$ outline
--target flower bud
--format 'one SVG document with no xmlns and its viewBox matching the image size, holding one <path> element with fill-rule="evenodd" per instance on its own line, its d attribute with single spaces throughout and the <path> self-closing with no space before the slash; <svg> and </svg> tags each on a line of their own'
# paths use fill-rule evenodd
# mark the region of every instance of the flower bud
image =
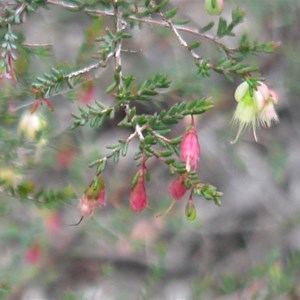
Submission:
<svg viewBox="0 0 300 300">
<path fill-rule="evenodd" d="M 208 14 L 213 15 L 220 15 L 222 13 L 224 6 L 224 0 L 205 0 L 205 9 Z"/>
<path fill-rule="evenodd" d="M 200 145 L 199 145 L 197 133 L 193 124 L 193 126 L 188 129 L 183 137 L 181 144 L 180 159 L 186 164 L 186 168 L 187 172 L 196 170 L 200 156 Z"/>
<path fill-rule="evenodd" d="M 187 189 L 184 183 L 184 177 L 182 176 L 175 178 L 171 183 L 169 187 L 169 193 L 174 200 L 181 200 L 181 199 L 184 195 L 186 193 Z"/>
<path fill-rule="evenodd" d="M 35 265 L 39 263 L 41 259 L 42 254 L 42 250 L 40 244 L 36 242 L 34 242 L 27 250 L 25 254 L 25 260 L 30 264 Z"/>
<path fill-rule="evenodd" d="M 47 123 L 39 114 L 35 113 L 26 112 L 21 118 L 20 123 L 19 121 L 18 131 L 22 134 L 27 138 L 31 140 L 37 139 L 36 138 L 38 133 L 46 128 L 47 124 Z"/>
<path fill-rule="evenodd" d="M 147 204 L 147 196 L 145 188 L 145 183 L 144 166 L 143 166 L 139 169 L 138 174 L 138 178 L 136 182 L 133 186 L 130 193 L 130 206 L 133 212 L 140 212 L 144 210 L 146 208 Z"/>
<path fill-rule="evenodd" d="M 106 202 L 105 197 L 105 184 L 104 179 L 102 175 L 99 175 L 89 186 L 80 199 L 79 208 L 82 215 L 84 217 L 91 215 L 96 207 L 99 206 L 105 205 Z"/>
<path fill-rule="evenodd" d="M 185 216 L 188 221 L 192 221 L 196 219 L 197 215 L 197 211 L 195 206 L 192 200 L 193 199 L 189 199 L 186 206 L 185 211 Z"/>
</svg>

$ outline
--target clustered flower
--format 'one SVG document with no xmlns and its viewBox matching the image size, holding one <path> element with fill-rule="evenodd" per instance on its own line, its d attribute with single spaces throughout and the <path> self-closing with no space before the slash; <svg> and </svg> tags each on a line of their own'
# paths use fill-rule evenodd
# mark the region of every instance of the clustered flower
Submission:
<svg viewBox="0 0 300 300">
<path fill-rule="evenodd" d="M 249 126 L 253 128 L 255 140 L 257 140 L 255 127 L 260 124 L 266 127 L 270 127 L 272 123 L 278 121 L 278 117 L 273 105 L 278 104 L 278 98 L 277 94 L 263 83 L 259 82 L 256 90 L 252 90 L 246 81 L 237 87 L 234 95 L 235 99 L 238 103 L 233 117 L 233 121 L 238 127 L 237 136 L 233 142 L 235 143 L 243 131 Z M 188 220 L 195 220 L 197 213 L 196 208 L 193 202 L 193 195 L 195 187 L 188 184 L 188 177 L 190 172 L 196 172 L 200 158 L 200 146 L 193 116 L 192 117 L 191 125 L 186 130 L 181 141 L 179 158 L 185 165 L 185 172 L 174 179 L 169 186 L 169 193 L 173 200 L 170 207 L 166 211 L 170 210 L 175 202 L 181 200 L 185 195 L 188 189 L 192 190 L 185 208 L 185 215 Z M 130 193 L 130 207 L 133 212 L 141 212 L 147 207 L 148 203 L 147 195 L 145 185 L 147 171 L 145 154 L 143 152 L 141 165 L 134 176 Z M 91 215 L 97 206 L 101 206 L 105 204 L 105 186 L 103 177 L 100 174 L 96 179 L 96 183 L 92 182 L 81 198 L 79 206 L 82 216 L 82 218 Z"/>
<path fill-rule="evenodd" d="M 275 110 L 274 105 L 279 103 L 278 97 L 276 93 L 272 90 L 267 87 L 267 85 L 262 82 L 258 82 L 257 90 L 254 90 L 251 92 L 249 84 L 246 82 L 242 82 L 237 88 L 234 95 L 235 100 L 238 102 L 233 118 L 233 122 L 238 128 L 236 137 L 232 143 L 235 143 L 238 139 L 241 133 L 248 127 L 252 127 L 255 140 L 257 141 L 256 128 L 259 125 L 270 127 L 273 122 L 278 122 L 279 119 Z"/>
<path fill-rule="evenodd" d="M 192 123 L 190 127 L 186 131 L 182 139 L 180 150 L 180 160 L 185 163 L 186 168 L 186 172 L 173 180 L 169 187 L 169 193 L 173 200 L 177 201 L 181 200 L 184 196 L 187 190 L 185 183 L 187 176 L 188 172 L 192 171 L 196 171 L 199 162 L 200 156 L 200 146 L 197 133 L 194 122 L 194 118 L 192 116 Z M 193 194 L 193 190 L 192 190 L 188 201 L 186 206 L 185 213 L 187 220 L 194 220 L 196 217 L 196 209 L 193 203 L 192 198 Z"/>
</svg>

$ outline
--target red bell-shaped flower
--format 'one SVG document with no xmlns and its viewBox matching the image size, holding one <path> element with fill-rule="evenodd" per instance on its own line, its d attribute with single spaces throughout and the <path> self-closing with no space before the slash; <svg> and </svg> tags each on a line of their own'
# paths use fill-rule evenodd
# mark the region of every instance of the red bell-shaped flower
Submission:
<svg viewBox="0 0 300 300">
<path fill-rule="evenodd" d="M 169 187 L 169 193 L 174 200 L 181 200 L 181 199 L 184 195 L 186 193 L 187 189 L 184 182 L 184 177 L 182 176 L 175 178 L 171 183 Z"/>
<path fill-rule="evenodd" d="M 143 166 L 139 169 L 138 173 L 138 177 L 137 181 L 132 188 L 130 194 L 130 205 L 131 209 L 135 212 L 139 212 L 143 211 L 146 207 L 148 202 L 147 200 L 147 196 L 145 186 L 145 167 Z"/>
<path fill-rule="evenodd" d="M 194 126 L 194 124 L 191 125 L 193 126 L 188 129 L 183 137 L 181 145 L 180 158 L 186 164 L 186 168 L 187 172 L 196 170 L 200 156 L 200 147 L 196 130 Z"/>
</svg>

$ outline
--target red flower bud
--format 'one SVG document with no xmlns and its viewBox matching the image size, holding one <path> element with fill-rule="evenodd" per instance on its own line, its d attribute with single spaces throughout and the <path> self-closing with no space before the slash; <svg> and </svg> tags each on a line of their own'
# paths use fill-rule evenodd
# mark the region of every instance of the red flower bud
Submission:
<svg viewBox="0 0 300 300">
<path fill-rule="evenodd" d="M 200 156 L 200 145 L 199 145 L 197 133 L 193 125 L 190 129 L 188 129 L 183 137 L 181 145 L 180 159 L 184 162 L 186 163 L 186 168 L 187 172 L 196 170 Z"/>
<path fill-rule="evenodd" d="M 184 183 L 184 177 L 182 176 L 175 178 L 171 183 L 169 187 L 169 193 L 174 200 L 181 200 L 181 199 L 184 195 L 187 190 L 187 189 Z"/>
<path fill-rule="evenodd" d="M 144 210 L 146 208 L 147 204 L 147 196 L 145 188 L 145 181 L 144 166 L 142 166 L 138 172 L 139 174 L 138 180 L 132 188 L 130 194 L 130 206 L 133 212 L 140 212 Z"/>
<path fill-rule="evenodd" d="M 99 175 L 89 186 L 80 199 L 79 208 L 83 217 L 85 217 L 91 215 L 96 207 L 99 206 L 105 205 L 105 186 L 104 179 L 102 175 Z"/>
<path fill-rule="evenodd" d="M 30 264 L 38 264 L 40 262 L 42 251 L 40 245 L 36 242 L 34 242 L 27 250 L 25 254 L 25 260 Z"/>
</svg>

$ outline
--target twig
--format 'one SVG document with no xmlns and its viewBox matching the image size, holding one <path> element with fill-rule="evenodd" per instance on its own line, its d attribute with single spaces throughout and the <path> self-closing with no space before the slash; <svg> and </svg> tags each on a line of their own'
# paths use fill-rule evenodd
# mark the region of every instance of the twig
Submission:
<svg viewBox="0 0 300 300">
<path fill-rule="evenodd" d="M 54 44 L 46 43 L 22 43 L 23 46 L 28 47 L 46 47 L 46 48 L 54 46 L 52 45 Z"/>
<path fill-rule="evenodd" d="M 105 60 L 99 61 L 96 63 L 84 68 L 70 73 L 63 76 L 64 79 L 68 79 L 81 75 L 85 74 L 93 70 L 98 68 L 108 62 L 109 59 L 114 55 L 113 53 L 109 53 L 106 58 Z"/>
<path fill-rule="evenodd" d="M 80 10 L 81 8 L 81 6 L 68 4 L 62 1 L 48 0 L 47 3 L 47 4 L 51 4 L 53 5 L 62 7 L 67 9 Z"/>
<path fill-rule="evenodd" d="M 180 44 L 190 52 L 193 57 L 197 62 L 201 63 L 203 62 L 203 58 L 199 55 L 192 49 L 190 49 L 187 43 L 180 34 L 178 30 L 175 25 L 171 21 L 166 18 L 162 12 L 159 12 L 159 14 L 163 20 L 163 21 L 167 23 L 169 28 L 173 31 Z"/>
<path fill-rule="evenodd" d="M 171 142 L 171 140 L 163 136 L 154 130 L 153 129 L 149 129 L 152 134 L 153 135 L 163 141 L 169 143 Z"/>
<path fill-rule="evenodd" d="M 218 40 L 219 39 L 208 34 L 202 33 L 199 30 L 199 29 L 182 26 L 176 25 L 173 24 L 173 27 L 178 31 L 180 31 L 188 33 L 208 40 L 216 44 L 224 49 L 224 51 L 229 52 L 227 53 L 236 51 L 236 49 L 234 48 L 228 47 Z M 144 23 L 161 27 L 172 29 L 172 28 L 168 22 L 164 20 L 163 21 L 157 20 L 150 18 L 141 18 L 134 16 L 128 16 L 127 19 L 141 23 Z M 94 14 L 101 16 L 106 16 L 110 17 L 114 15 L 115 14 L 111 11 L 106 11 L 89 9 L 85 9 L 83 10 L 87 13 Z"/>
<path fill-rule="evenodd" d="M 122 65 L 121 51 L 122 45 L 122 41 L 121 39 L 117 41 L 117 42 L 114 53 L 115 61 L 115 69 L 118 70 L 119 78 L 119 90 L 121 90 L 123 86 Z M 116 35 L 122 31 L 123 29 L 122 19 L 123 17 L 122 12 L 119 8 L 118 0 L 114 0 L 114 14 L 116 18 L 116 23 L 115 27 Z"/>
<path fill-rule="evenodd" d="M 85 74 L 93 70 L 98 68 L 102 65 L 108 62 L 109 60 L 113 55 L 113 53 L 110 53 L 106 58 L 104 61 L 100 61 L 87 67 L 83 69 L 72 72 L 63 76 L 64 79 L 69 79 L 80 75 Z M 12 112 L 15 112 L 21 109 L 28 107 L 32 105 L 37 101 L 35 99 L 34 101 L 28 102 L 12 109 Z M 66 94 L 69 90 L 70 89 L 63 91 L 61 91 L 59 92 L 51 95 L 52 98 L 57 96 Z M 90 81 L 90 79 L 85 81 L 78 85 L 79 86 L 85 83 L 86 82 Z M 97 78 L 100 76 L 98 75 L 94 77 Z"/>
<path fill-rule="evenodd" d="M 143 131 L 148 128 L 148 125 L 143 125 L 141 128 L 138 124 L 136 127 L 136 129 L 126 140 L 127 143 L 129 143 L 134 137 L 139 136 L 140 140 L 143 140 L 144 138 L 142 134 Z"/>
</svg>

